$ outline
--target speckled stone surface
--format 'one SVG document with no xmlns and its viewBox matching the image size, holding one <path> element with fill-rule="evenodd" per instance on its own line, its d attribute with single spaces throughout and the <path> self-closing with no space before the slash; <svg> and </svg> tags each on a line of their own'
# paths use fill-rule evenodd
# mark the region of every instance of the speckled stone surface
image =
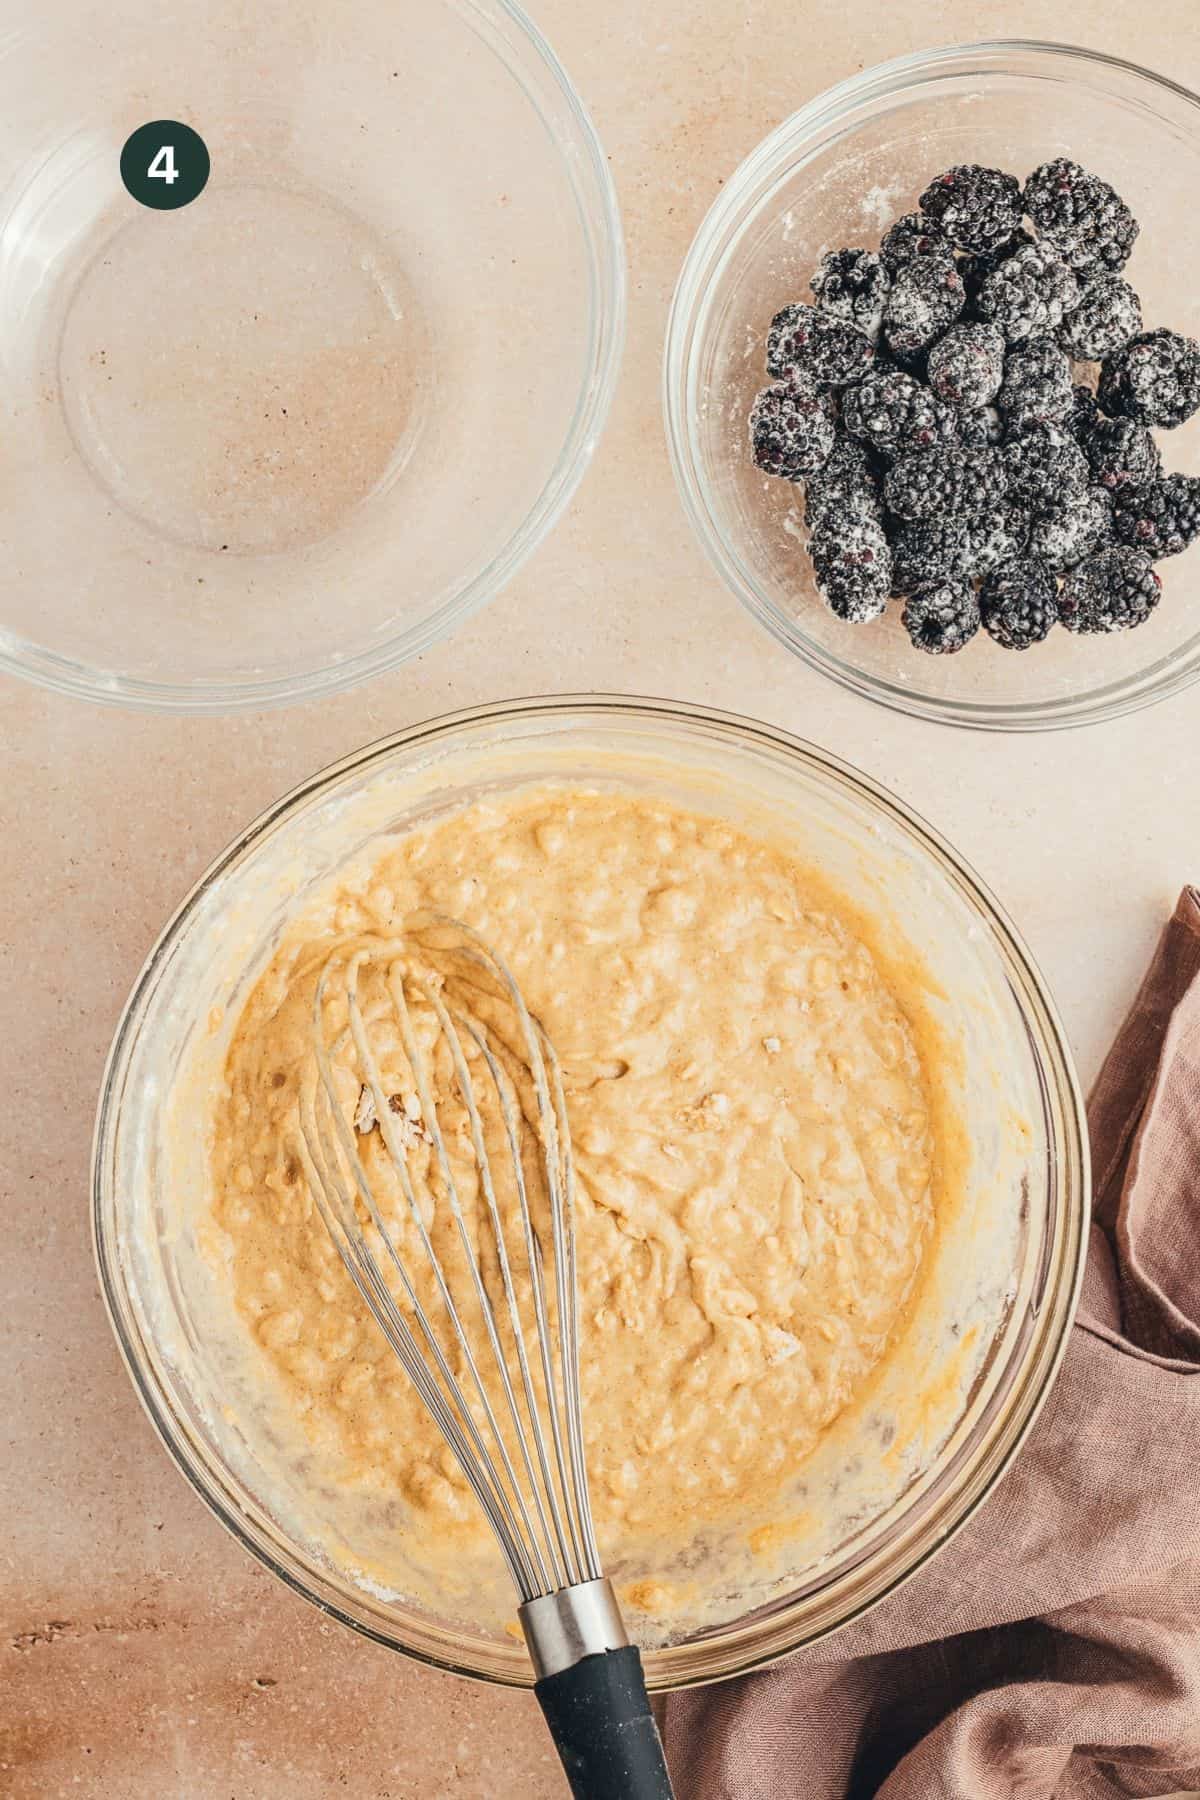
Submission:
<svg viewBox="0 0 1200 1800">
<path fill-rule="evenodd" d="M 125 994 L 159 925 L 204 865 L 254 812 L 315 767 L 389 730 L 459 705 L 549 689 L 618 689 L 698 700 L 756 714 L 823 742 L 904 795 L 948 834 L 1016 915 L 1056 992 L 1086 1080 L 1094 1070 L 1181 881 L 1198 878 L 1195 693 L 1099 730 L 997 740 L 900 720 L 828 686 L 767 639 L 721 587 L 690 540 L 667 465 L 659 414 L 659 360 L 670 290 L 688 241 L 720 182 L 774 122 L 821 88 L 882 57 L 995 30 L 994 8 L 936 0 L 781 9 L 758 0 L 614 0 L 602 9 L 544 0 L 535 9 L 591 107 L 612 159 L 628 235 L 631 313 L 628 349 L 611 427 L 571 512 L 514 584 L 456 639 L 391 678 L 325 704 L 231 721 L 133 717 L 1 683 L 0 885 L 0 1199 L 6 1226 L 0 1283 L 0 1792 L 17 1800 L 84 1794 L 119 1800 L 440 1800 L 546 1800 L 566 1794 L 531 1701 L 430 1673 L 357 1639 L 278 1586 L 223 1535 L 159 1449 L 120 1365 L 100 1306 L 88 1237 L 86 1175 L 93 1106 L 108 1041 Z M 1003 21 L 1009 34 L 1086 41 L 1200 85 L 1200 48 L 1191 0 L 1162 0 L 1150 13 L 1106 0 L 1011 0 Z"/>
</svg>

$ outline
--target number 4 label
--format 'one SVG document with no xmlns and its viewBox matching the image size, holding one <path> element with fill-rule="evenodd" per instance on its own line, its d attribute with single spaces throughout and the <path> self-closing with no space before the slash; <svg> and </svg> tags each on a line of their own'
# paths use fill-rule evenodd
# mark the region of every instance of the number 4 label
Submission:
<svg viewBox="0 0 1200 1800">
<path fill-rule="evenodd" d="M 195 200 L 205 187 L 210 175 L 209 152 L 201 136 L 191 127 L 177 120 L 155 119 L 140 126 L 126 139 L 120 158 L 120 177 L 130 196 L 140 205 L 159 211 L 177 210 Z"/>
<path fill-rule="evenodd" d="M 180 176 L 176 167 L 173 144 L 165 144 L 158 149 L 147 171 L 148 178 L 161 179 L 171 186 Z"/>
</svg>

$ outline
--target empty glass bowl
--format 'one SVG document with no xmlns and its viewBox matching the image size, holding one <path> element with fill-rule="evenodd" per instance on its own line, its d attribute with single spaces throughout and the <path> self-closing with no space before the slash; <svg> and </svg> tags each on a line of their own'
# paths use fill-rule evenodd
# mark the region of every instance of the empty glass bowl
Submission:
<svg viewBox="0 0 1200 1800">
<path fill-rule="evenodd" d="M 7 415 L 0 451 L 0 666 L 71 693 L 130 704 L 213 710 L 316 696 L 393 667 L 438 640 L 495 592 L 552 526 L 577 484 L 603 424 L 615 381 L 623 325 L 623 255 L 615 196 L 596 134 L 565 73 L 536 29 L 511 0 L 438 0 L 402 8 L 371 0 L 170 7 L 52 3 L 5 38 L 0 68 L 6 131 L 0 157 L 0 343 Z M 141 204 L 121 184 L 121 148 L 136 129 L 158 119 L 190 125 L 205 140 L 212 172 L 200 196 L 172 211 Z"/>
<path fill-rule="evenodd" d="M 846 687 L 904 712 L 966 726 L 1019 729 L 1074 725 L 1111 717 L 1179 691 L 1200 676 L 1200 612 L 1194 599 L 1200 549 L 1162 563 L 1163 599 L 1148 623 L 1132 632 L 1089 638 L 1055 630 L 1043 644 L 1021 654 L 1001 650 L 982 634 L 956 655 L 933 657 L 911 648 L 895 607 L 869 626 L 843 624 L 824 607 L 811 580 L 798 488 L 761 474 L 750 461 L 746 415 L 764 382 L 764 338 L 772 315 L 787 301 L 804 297 L 823 251 L 843 246 L 875 247 L 893 219 L 914 209 L 926 182 L 955 162 L 992 163 L 1023 177 L 1044 160 L 1067 155 L 1113 182 L 1143 227 L 1127 273 L 1142 298 L 1147 323 L 1200 337 L 1200 291 L 1193 277 L 1199 235 L 1194 198 L 1200 183 L 1200 99 L 1161 76 L 1086 50 L 1049 44 L 992 42 L 907 56 L 846 81 L 793 114 L 752 153 L 722 189 L 695 238 L 679 280 L 668 328 L 664 396 L 670 450 L 686 511 L 707 553 L 738 597 L 787 648 Z M 1170 468 L 1200 470 L 1199 419 L 1160 438 Z"/>
</svg>

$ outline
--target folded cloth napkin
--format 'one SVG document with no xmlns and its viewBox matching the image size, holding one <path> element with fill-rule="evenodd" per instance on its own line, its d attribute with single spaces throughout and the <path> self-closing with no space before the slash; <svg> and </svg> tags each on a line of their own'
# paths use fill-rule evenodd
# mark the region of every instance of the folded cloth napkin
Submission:
<svg viewBox="0 0 1200 1800">
<path fill-rule="evenodd" d="M 681 1800 L 1103 1800 L 1200 1788 L 1200 893 L 1188 888 L 1180 900 L 1135 1003 L 1100 1073 L 1089 1107 L 1096 1208 L 1083 1299 L 1060 1376 L 1029 1441 L 982 1510 L 926 1568 L 864 1618 L 780 1665 L 726 1684 L 671 1696 L 665 1706 L 665 1743 Z"/>
</svg>

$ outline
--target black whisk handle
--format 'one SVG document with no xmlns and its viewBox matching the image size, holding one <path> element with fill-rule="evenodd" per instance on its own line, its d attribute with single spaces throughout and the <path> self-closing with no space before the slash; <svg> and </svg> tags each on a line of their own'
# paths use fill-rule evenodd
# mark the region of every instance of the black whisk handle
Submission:
<svg viewBox="0 0 1200 1800">
<path fill-rule="evenodd" d="M 638 1650 L 629 1646 L 583 1657 L 571 1667 L 537 1681 L 535 1691 L 561 1759 L 575 1800 L 673 1800 L 673 1792 L 655 1719 L 650 1704 Z"/>
</svg>

